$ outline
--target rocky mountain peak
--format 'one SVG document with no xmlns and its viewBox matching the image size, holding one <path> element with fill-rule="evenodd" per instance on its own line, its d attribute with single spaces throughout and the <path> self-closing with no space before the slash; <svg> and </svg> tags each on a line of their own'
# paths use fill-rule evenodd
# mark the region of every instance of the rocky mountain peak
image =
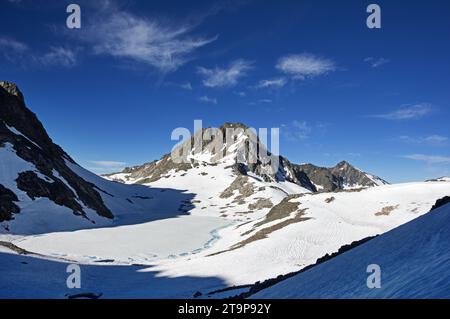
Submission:
<svg viewBox="0 0 450 319">
<path fill-rule="evenodd" d="M 226 122 L 219 128 L 223 130 L 224 129 L 230 128 L 233 129 L 241 128 L 241 129 L 245 130 L 249 128 L 248 126 L 242 123 L 236 122 Z"/>
<path fill-rule="evenodd" d="M 5 81 L 0 81 L 0 87 L 8 93 L 17 97 L 23 100 L 23 95 L 16 84 L 11 82 Z"/>
<path fill-rule="evenodd" d="M 3 80 L 0 84 L 0 125 L 6 125 L 8 131 L 12 129 L 18 131 L 41 148 L 53 156 L 61 156 L 65 153 L 56 145 L 55 145 L 47 133 L 41 122 L 38 120 L 37 116 L 26 107 L 23 96 L 17 85 Z"/>
<path fill-rule="evenodd" d="M 345 168 L 352 167 L 352 165 L 348 162 L 344 160 L 344 161 L 339 162 L 335 167 L 338 168 Z"/>
<path fill-rule="evenodd" d="M 331 168 L 330 169 L 335 173 L 340 174 L 337 172 L 354 172 L 356 173 L 361 171 L 348 162 L 344 160 L 344 161 L 339 162 L 337 165 Z"/>
</svg>

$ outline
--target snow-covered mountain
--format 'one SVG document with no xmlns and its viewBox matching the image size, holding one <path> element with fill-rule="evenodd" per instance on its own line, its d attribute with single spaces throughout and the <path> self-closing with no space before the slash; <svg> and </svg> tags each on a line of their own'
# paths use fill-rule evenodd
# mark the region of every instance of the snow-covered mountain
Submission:
<svg viewBox="0 0 450 319">
<path fill-rule="evenodd" d="M 379 177 L 366 173 L 354 167 L 349 163 L 343 160 L 334 167 L 328 168 L 319 167 L 311 164 L 306 164 L 296 165 L 297 169 L 305 173 L 309 178 L 315 187 L 315 191 L 327 192 L 362 188 L 380 186 L 390 184 Z"/>
<path fill-rule="evenodd" d="M 136 185 L 124 185 L 107 181 L 100 177 L 83 169 L 60 147 L 51 140 L 40 121 L 25 105 L 24 97 L 16 85 L 8 82 L 0 82 L 0 234 L 32 234 L 134 223 L 173 216 L 179 205 L 178 201 L 188 200 L 189 195 L 178 192 L 168 192 L 160 195 L 160 190 Z M 166 198 L 166 204 L 161 203 Z"/>
<path fill-rule="evenodd" d="M 203 166 L 206 170 L 210 167 L 220 165 L 226 170 L 231 171 L 237 177 L 252 176 L 268 183 L 287 184 L 297 189 L 296 185 L 312 192 L 325 192 L 378 186 L 389 184 L 380 178 L 357 169 L 347 162 L 343 161 L 330 168 L 319 167 L 312 164 L 294 164 L 281 155 L 276 158 L 279 164 L 275 169 L 265 163 L 263 158 L 256 153 L 256 160 L 251 162 L 248 159 L 249 150 L 263 148 L 268 157 L 273 156 L 260 141 L 256 134 L 245 125 L 240 123 L 226 123 L 219 128 L 222 139 L 221 147 L 215 147 L 215 140 L 204 137 L 212 134 L 206 128 L 195 132 L 193 137 L 177 148 L 181 150 L 188 149 L 189 153 L 183 156 L 188 160 L 181 163 L 174 161 L 171 154 L 164 155 L 160 160 L 125 169 L 121 172 L 105 175 L 105 178 L 116 181 L 126 183 L 148 184 L 164 178 L 168 179 L 177 177 L 177 173 L 184 173 L 199 166 Z M 227 139 L 231 134 L 229 129 L 235 138 Z"/>
<path fill-rule="evenodd" d="M 11 209 L 3 209 L 0 217 L 0 221 L 13 220 L 13 214 L 20 214 L 21 208 L 14 202 L 19 202 L 18 193 L 22 193 L 32 200 L 36 198 L 46 198 L 52 202 L 65 207 L 80 216 L 87 217 L 86 208 L 90 208 L 99 215 L 108 218 L 113 218 L 112 212 L 104 204 L 100 197 L 99 190 L 76 175 L 66 164 L 74 162 L 61 148 L 52 142 L 42 125 L 33 113 L 25 107 L 23 95 L 14 84 L 6 82 L 0 82 L 0 123 L 1 171 L 2 194 L 6 194 L 2 204 Z"/>
<path fill-rule="evenodd" d="M 328 261 L 261 291 L 251 297 L 255 298 L 450 298 L 450 235 L 450 198 L 447 197 L 429 213 L 365 243 Z M 366 272 L 368 266 L 376 263 L 380 268 L 380 288 L 368 289 L 366 278 L 371 274 Z"/>
<path fill-rule="evenodd" d="M 437 181 L 444 182 L 450 182 L 450 177 L 441 177 L 439 178 L 427 180 L 427 182 L 433 182 Z"/>
<path fill-rule="evenodd" d="M 450 181 L 438 181 L 390 185 L 343 162 L 332 168 L 293 164 L 283 157 L 278 158 L 280 165 L 275 169 L 259 154 L 253 162 L 241 157 L 255 138 L 251 133 L 239 132 L 225 148 L 214 148 L 214 141 L 195 143 L 205 131 L 198 132 L 192 138 L 192 145 L 202 145 L 201 149 L 187 148 L 186 162 L 176 163 L 170 153 L 157 161 L 102 178 L 80 167 L 58 146 L 53 143 L 34 114 L 25 107 L 24 98 L 15 85 L 1 81 L 0 88 L 0 274 L 0 297 L 27 297 L 31 296 L 63 298 L 72 292 L 65 288 L 66 263 L 79 263 L 86 274 L 83 284 L 84 291 L 111 297 L 192 297 L 198 290 L 204 296 L 213 291 L 237 285 L 246 285 L 302 269 L 326 254 L 336 252 L 342 246 L 367 237 L 382 234 L 428 212 L 436 200 L 450 194 Z M 228 123 L 220 128 L 246 129 L 245 125 Z M 223 293 L 213 293 L 211 297 L 225 297 Z M 16 255 L 27 251 L 26 257 Z M 238 290 L 230 290 L 229 294 L 236 294 Z"/>
</svg>

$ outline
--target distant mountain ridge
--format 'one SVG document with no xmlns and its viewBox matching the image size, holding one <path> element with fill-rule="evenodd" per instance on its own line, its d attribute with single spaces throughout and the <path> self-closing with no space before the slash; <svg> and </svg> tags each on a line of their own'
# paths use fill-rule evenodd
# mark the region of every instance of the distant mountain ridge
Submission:
<svg viewBox="0 0 450 319">
<path fill-rule="evenodd" d="M 444 176 L 445 177 L 441 177 L 439 178 L 426 180 L 426 182 L 448 182 L 450 181 L 450 177 Z"/>
<path fill-rule="evenodd" d="M 235 173 L 245 176 L 251 174 L 267 182 L 281 182 L 288 181 L 304 188 L 312 192 L 329 192 L 359 188 L 379 186 L 389 184 L 385 180 L 357 169 L 345 160 L 339 163 L 334 167 L 329 168 L 321 167 L 311 164 L 292 164 L 286 157 L 278 156 L 279 165 L 277 171 L 272 171 L 269 164 L 264 164 L 258 153 L 256 161 L 250 162 L 246 157 L 243 161 L 241 154 L 248 154 L 249 148 L 249 141 L 257 141 L 257 147 L 266 150 L 266 146 L 261 143 L 258 137 L 253 135 L 246 125 L 241 123 L 225 123 L 218 129 L 222 132 L 225 149 L 219 150 L 224 153 L 218 156 L 218 152 L 209 148 L 213 141 L 206 141 L 202 138 L 209 129 L 203 129 L 194 133 L 190 140 L 184 142 L 178 149 L 183 149 L 189 142 L 190 152 L 188 156 L 189 160 L 182 163 L 176 163 L 172 158 L 172 154 L 166 154 L 160 159 L 142 165 L 126 168 L 122 172 L 103 175 L 107 178 L 119 182 L 145 184 L 154 182 L 164 177 L 168 178 L 171 172 L 185 171 L 202 164 L 211 165 L 226 162 L 232 167 Z M 226 129 L 242 129 L 243 133 L 237 135 L 231 144 L 227 146 Z M 195 145 L 195 140 L 200 140 L 199 144 Z M 273 155 L 267 151 L 268 157 Z M 202 150 L 196 149 L 201 145 Z"/>
</svg>

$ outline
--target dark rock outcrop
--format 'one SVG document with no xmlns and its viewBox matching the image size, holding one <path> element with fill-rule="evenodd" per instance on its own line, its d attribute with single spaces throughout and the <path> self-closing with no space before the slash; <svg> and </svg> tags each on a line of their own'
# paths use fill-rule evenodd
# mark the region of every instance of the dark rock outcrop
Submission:
<svg viewBox="0 0 450 319">
<path fill-rule="evenodd" d="M 335 166 L 330 168 L 320 167 L 310 164 L 295 165 L 297 169 L 304 172 L 313 183 L 315 185 L 316 191 L 327 192 L 332 192 L 346 189 L 348 187 L 373 187 L 382 184 L 388 184 L 387 182 L 378 177 L 373 176 L 358 169 L 353 166 L 346 161 L 342 161 Z"/>
<path fill-rule="evenodd" d="M 342 189 L 342 186 L 337 177 L 332 173 L 330 169 L 316 166 L 312 164 L 303 164 L 297 165 L 295 167 L 296 170 L 304 173 L 310 180 L 314 185 L 314 191 L 322 191 L 331 192 L 336 191 Z"/>
<path fill-rule="evenodd" d="M 18 214 L 20 211 L 19 207 L 14 203 L 19 201 L 15 193 L 0 184 L 0 222 L 11 220 L 13 219 L 13 214 Z"/>
<path fill-rule="evenodd" d="M 432 211 L 445 205 L 450 203 L 450 196 L 447 196 L 440 199 L 438 199 L 431 209 L 431 211 Z"/>
</svg>

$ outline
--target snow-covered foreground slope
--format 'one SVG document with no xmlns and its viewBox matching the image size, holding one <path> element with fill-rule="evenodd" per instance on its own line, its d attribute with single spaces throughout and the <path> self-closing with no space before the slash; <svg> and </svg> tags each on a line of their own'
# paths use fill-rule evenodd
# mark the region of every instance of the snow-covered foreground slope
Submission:
<svg viewBox="0 0 450 319">
<path fill-rule="evenodd" d="M 450 298 L 450 205 L 448 204 L 378 237 L 331 260 L 273 286 L 261 291 L 252 297 L 257 298 Z M 367 265 L 376 264 L 381 267 L 381 288 L 369 289 L 365 281 L 369 275 L 366 271 Z"/>
<path fill-rule="evenodd" d="M 103 298 L 192 298 L 196 291 L 204 289 L 209 291 L 226 285 L 220 278 L 202 277 L 182 277 L 170 278 L 163 276 L 151 268 L 136 265 L 125 266 L 97 264 L 81 265 L 81 289 L 68 289 L 66 283 L 68 277 L 67 268 L 72 262 L 59 259 L 52 259 L 31 255 L 18 255 L 0 246 L 0 299 L 31 298 L 67 298 L 72 295 L 87 293 L 94 294 Z"/>
</svg>

